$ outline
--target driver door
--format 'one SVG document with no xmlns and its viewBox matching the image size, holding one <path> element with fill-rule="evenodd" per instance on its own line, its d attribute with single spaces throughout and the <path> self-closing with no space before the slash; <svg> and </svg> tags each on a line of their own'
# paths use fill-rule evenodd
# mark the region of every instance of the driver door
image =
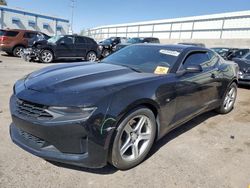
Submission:
<svg viewBox="0 0 250 188">
<path fill-rule="evenodd" d="M 56 50 L 56 56 L 60 58 L 61 57 L 75 57 L 76 55 L 75 51 L 74 38 L 73 36 L 64 36 L 64 37 L 60 39 L 57 43 Z"/>
<path fill-rule="evenodd" d="M 176 114 L 172 124 L 173 125 L 179 124 L 188 120 L 205 110 L 211 99 L 210 98 L 211 95 L 215 95 L 214 93 L 216 88 L 215 88 L 211 72 L 211 70 L 204 68 L 204 65 L 208 63 L 210 60 L 207 52 L 191 52 L 186 58 L 180 68 L 181 71 L 186 67 L 192 65 L 200 65 L 204 69 L 200 72 L 194 73 L 188 73 L 178 76 L 177 75 L 176 90 Z"/>
</svg>

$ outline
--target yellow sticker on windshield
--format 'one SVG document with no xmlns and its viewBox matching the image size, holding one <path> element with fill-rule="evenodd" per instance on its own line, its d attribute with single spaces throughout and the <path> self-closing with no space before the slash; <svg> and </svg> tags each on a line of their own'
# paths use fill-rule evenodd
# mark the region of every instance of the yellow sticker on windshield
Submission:
<svg viewBox="0 0 250 188">
<path fill-rule="evenodd" d="M 161 74 L 159 75 L 163 74 L 167 74 L 169 69 L 168 67 L 161 66 L 157 66 L 154 72 L 154 74 Z"/>
</svg>

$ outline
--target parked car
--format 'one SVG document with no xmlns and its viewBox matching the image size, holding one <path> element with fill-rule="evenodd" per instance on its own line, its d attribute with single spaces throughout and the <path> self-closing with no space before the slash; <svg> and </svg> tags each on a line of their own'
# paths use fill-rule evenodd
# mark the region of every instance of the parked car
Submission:
<svg viewBox="0 0 250 188">
<path fill-rule="evenodd" d="M 117 51 L 125 47 L 133 44 L 146 43 L 160 43 L 160 40 L 158 38 L 150 37 L 136 37 L 128 39 L 126 43 L 121 43 L 116 46 L 115 51 Z"/>
<path fill-rule="evenodd" d="M 60 36 L 56 36 L 52 37 L 45 42 L 41 43 L 35 43 L 32 48 L 25 50 L 23 56 L 24 59 L 30 61 L 37 59 L 44 63 L 50 63 L 55 60 L 58 59 L 85 59 L 88 61 L 95 61 L 99 55 L 100 53 L 98 46 L 98 44 L 91 38 L 86 37 L 82 36 L 72 35 L 58 35 Z"/>
<path fill-rule="evenodd" d="M 240 58 L 246 55 L 249 51 L 249 49 L 245 49 L 233 48 L 217 47 L 215 48 L 210 48 L 216 52 L 222 57 L 226 60 L 231 60 L 235 58 Z"/>
<path fill-rule="evenodd" d="M 3 35 L 0 35 L 0 50 L 4 51 L 5 52 L 9 55 L 13 55 L 17 57 L 20 57 L 23 51 L 23 49 L 28 47 L 29 41 L 29 40 L 33 38 L 37 35 L 43 35 L 45 39 L 48 36 L 45 34 L 40 32 L 27 30 L 10 29 L 3 31 Z"/>
<path fill-rule="evenodd" d="M 228 113 L 233 109 L 237 93 L 237 85 L 238 67 L 236 63 L 227 62 L 211 50 L 193 46 L 140 44 L 127 47 L 105 58 L 99 63 L 85 63 L 59 64 L 36 71 L 17 81 L 13 88 L 14 92 L 10 100 L 10 108 L 13 122 L 10 127 L 10 134 L 12 141 L 25 150 L 44 159 L 93 168 L 102 167 L 106 165 L 108 161 L 118 169 L 128 169 L 135 166 L 144 160 L 154 142 L 158 140 L 172 130 L 202 113 L 215 109 L 222 114 Z"/>
<path fill-rule="evenodd" d="M 231 60 L 235 58 L 241 58 L 246 55 L 246 54 L 250 52 L 250 49 L 237 49 L 233 50 L 229 53 L 227 55 L 226 60 Z"/>
<path fill-rule="evenodd" d="M 122 37 L 111 37 L 105 40 L 100 42 L 99 44 L 101 48 L 101 56 L 103 57 L 107 57 L 109 55 L 115 50 L 116 46 L 117 45 L 121 43 L 125 43 L 127 39 L 128 38 Z"/>
<path fill-rule="evenodd" d="M 185 42 L 183 43 L 179 43 L 177 44 L 184 45 L 188 45 L 200 47 L 206 47 L 205 44 L 201 43 L 193 43 L 189 42 L 191 43 L 186 42 L 188 43 Z"/>
<path fill-rule="evenodd" d="M 250 53 L 247 54 L 241 58 L 233 58 L 232 60 L 238 64 L 239 66 L 239 84 L 246 85 L 250 85 Z"/>
<path fill-rule="evenodd" d="M 239 49 L 235 48 L 232 48 L 220 47 L 216 47 L 214 48 L 210 48 L 213 50 L 226 60 L 228 55 L 229 54 L 230 54 L 235 51 Z"/>
</svg>

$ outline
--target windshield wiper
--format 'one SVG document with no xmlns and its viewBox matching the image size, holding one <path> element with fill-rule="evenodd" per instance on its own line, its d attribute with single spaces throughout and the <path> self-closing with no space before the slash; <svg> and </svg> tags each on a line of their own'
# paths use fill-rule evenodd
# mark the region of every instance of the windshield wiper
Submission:
<svg viewBox="0 0 250 188">
<path fill-rule="evenodd" d="M 112 64 L 125 67 L 130 69 L 136 72 L 141 73 L 143 72 L 135 68 L 131 67 L 127 65 L 115 63 L 112 63 L 105 61 L 102 60 L 102 61 L 99 62 L 102 63 Z"/>
<path fill-rule="evenodd" d="M 136 72 L 140 73 L 143 72 L 137 69 L 126 65 L 121 65 L 121 64 L 119 65 L 130 69 Z"/>
</svg>

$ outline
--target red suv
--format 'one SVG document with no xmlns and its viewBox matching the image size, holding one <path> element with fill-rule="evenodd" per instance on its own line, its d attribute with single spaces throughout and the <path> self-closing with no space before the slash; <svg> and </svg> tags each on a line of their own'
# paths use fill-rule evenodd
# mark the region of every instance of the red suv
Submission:
<svg viewBox="0 0 250 188">
<path fill-rule="evenodd" d="M 10 55 L 14 55 L 15 56 L 20 57 L 23 50 L 23 49 L 28 47 L 29 41 L 36 37 L 38 35 L 40 35 L 44 37 L 44 39 L 48 39 L 49 37 L 45 34 L 40 32 L 27 30 L 9 29 L 8 30 L 4 30 L 0 31 L 2 32 L 0 36 L 0 50 L 5 52 Z"/>
</svg>

